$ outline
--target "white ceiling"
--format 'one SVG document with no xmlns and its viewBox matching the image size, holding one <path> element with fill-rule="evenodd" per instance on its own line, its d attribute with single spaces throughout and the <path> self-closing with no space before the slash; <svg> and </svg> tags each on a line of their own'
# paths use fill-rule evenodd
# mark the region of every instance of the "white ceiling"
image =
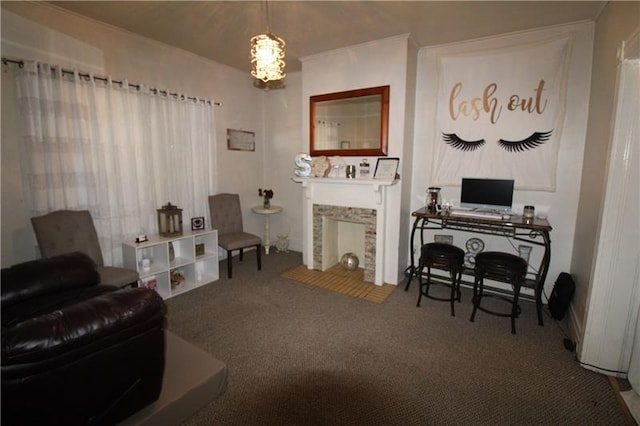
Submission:
<svg viewBox="0 0 640 426">
<path fill-rule="evenodd" d="M 607 1 L 275 1 L 266 2 L 258 1 L 51 1 L 54 5 L 196 54 L 241 70 L 249 70 L 249 41 L 252 36 L 267 31 L 267 8 L 270 19 L 269 29 L 286 41 L 287 72 L 300 71 L 299 58 L 325 51 L 402 34 L 410 34 L 419 47 L 436 45 L 552 25 L 595 19 Z"/>
</svg>

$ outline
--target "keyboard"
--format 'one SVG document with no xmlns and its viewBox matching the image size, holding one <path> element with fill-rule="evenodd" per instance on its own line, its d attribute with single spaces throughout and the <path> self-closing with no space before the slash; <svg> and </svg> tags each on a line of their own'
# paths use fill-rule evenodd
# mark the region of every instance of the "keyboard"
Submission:
<svg viewBox="0 0 640 426">
<path fill-rule="evenodd" d="M 451 217 L 464 217 L 481 219 L 496 220 L 502 220 L 502 214 L 495 212 L 486 212 L 473 210 L 457 209 L 451 209 Z"/>
</svg>

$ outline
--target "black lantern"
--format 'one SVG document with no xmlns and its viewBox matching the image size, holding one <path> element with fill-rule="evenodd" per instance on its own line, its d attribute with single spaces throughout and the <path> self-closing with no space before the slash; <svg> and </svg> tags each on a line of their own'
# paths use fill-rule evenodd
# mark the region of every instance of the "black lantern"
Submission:
<svg viewBox="0 0 640 426">
<path fill-rule="evenodd" d="M 163 205 L 161 209 L 157 209 L 158 221 L 158 231 L 161 236 L 169 237 L 178 235 L 182 235 L 182 210 L 168 202 L 167 205 Z"/>
</svg>

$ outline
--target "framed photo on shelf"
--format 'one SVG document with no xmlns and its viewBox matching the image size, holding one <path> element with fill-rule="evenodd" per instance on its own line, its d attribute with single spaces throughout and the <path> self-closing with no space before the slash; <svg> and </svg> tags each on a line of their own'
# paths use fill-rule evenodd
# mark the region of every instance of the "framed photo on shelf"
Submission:
<svg viewBox="0 0 640 426">
<path fill-rule="evenodd" d="M 140 281 L 140 287 L 148 288 L 157 291 L 158 283 L 156 278 L 155 275 L 149 277 L 143 278 Z"/>
<path fill-rule="evenodd" d="M 393 180 L 396 176 L 399 163 L 399 158 L 395 157 L 391 157 L 387 158 L 378 158 L 374 174 L 374 179 L 389 180 Z"/>
<path fill-rule="evenodd" d="M 191 219 L 191 228 L 193 231 L 198 230 L 204 230 L 205 228 L 205 218 L 203 217 L 195 217 Z"/>
<path fill-rule="evenodd" d="M 449 244 L 453 244 L 453 235 L 447 235 L 435 234 L 434 237 L 434 242 L 441 243 Z"/>
</svg>

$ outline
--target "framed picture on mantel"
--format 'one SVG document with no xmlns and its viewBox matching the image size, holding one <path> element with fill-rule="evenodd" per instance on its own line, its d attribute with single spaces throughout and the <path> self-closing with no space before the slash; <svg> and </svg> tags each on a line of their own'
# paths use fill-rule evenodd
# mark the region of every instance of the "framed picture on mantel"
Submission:
<svg viewBox="0 0 640 426">
<path fill-rule="evenodd" d="M 377 161 L 376 168 L 374 174 L 374 179 L 387 180 L 393 180 L 396 176 L 399 163 L 399 158 L 395 157 L 390 157 L 386 158 L 379 158 Z"/>
</svg>

